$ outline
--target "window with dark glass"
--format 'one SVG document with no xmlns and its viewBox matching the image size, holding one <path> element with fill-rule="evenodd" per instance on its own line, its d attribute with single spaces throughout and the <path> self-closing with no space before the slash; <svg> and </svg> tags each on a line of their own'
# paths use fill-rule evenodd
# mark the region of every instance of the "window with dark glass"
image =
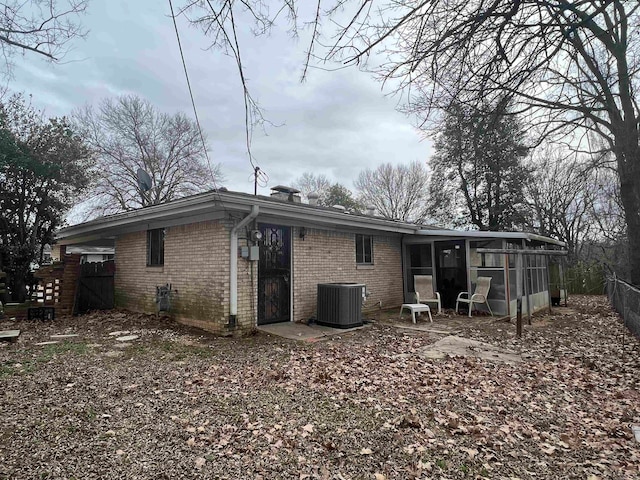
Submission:
<svg viewBox="0 0 640 480">
<path fill-rule="evenodd" d="M 406 284 L 409 292 L 414 292 L 414 275 L 433 275 L 432 260 L 432 248 L 431 244 L 412 244 L 407 246 L 406 250 L 407 254 Z"/>
<path fill-rule="evenodd" d="M 373 242 L 372 237 L 368 235 L 364 235 L 356 234 L 355 238 L 356 244 L 356 264 L 372 264 L 372 246 Z"/>
<path fill-rule="evenodd" d="M 162 266 L 164 263 L 164 245 L 165 229 L 154 229 L 147 231 L 147 266 Z"/>
</svg>

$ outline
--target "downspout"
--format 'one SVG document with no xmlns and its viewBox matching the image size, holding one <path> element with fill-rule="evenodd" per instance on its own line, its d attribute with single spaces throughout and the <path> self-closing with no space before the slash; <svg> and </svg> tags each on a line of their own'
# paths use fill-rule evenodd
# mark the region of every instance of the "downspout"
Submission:
<svg viewBox="0 0 640 480">
<path fill-rule="evenodd" d="M 237 243 L 238 239 L 238 231 L 245 226 L 255 218 L 256 218 L 259 212 L 259 208 L 257 205 L 253 205 L 250 213 L 231 229 L 230 238 L 230 311 L 229 320 L 227 326 L 233 329 L 236 325 L 237 314 L 238 288 L 237 284 L 238 254 L 238 247 Z"/>
</svg>

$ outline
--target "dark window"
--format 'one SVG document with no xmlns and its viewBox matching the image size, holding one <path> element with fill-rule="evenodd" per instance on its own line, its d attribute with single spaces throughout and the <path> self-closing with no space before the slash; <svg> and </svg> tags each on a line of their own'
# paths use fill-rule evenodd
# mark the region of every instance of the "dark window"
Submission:
<svg viewBox="0 0 640 480">
<path fill-rule="evenodd" d="M 147 266 L 162 266 L 164 263 L 164 245 L 165 229 L 154 229 L 147 231 Z"/>
<path fill-rule="evenodd" d="M 408 245 L 407 251 L 409 256 L 408 267 L 406 271 L 407 275 L 406 284 L 409 292 L 414 292 L 414 275 L 433 275 L 432 260 L 431 244 L 415 244 L 413 245 Z"/>
<path fill-rule="evenodd" d="M 411 268 L 432 268 L 431 244 L 417 244 L 415 245 L 409 245 L 408 248 L 410 259 L 410 264 Z M 429 275 L 432 273 L 427 273 L 425 274 Z"/>
<path fill-rule="evenodd" d="M 364 235 L 356 234 L 355 238 L 356 244 L 356 264 L 372 264 L 372 246 L 373 242 L 372 237 L 368 235 Z"/>
</svg>

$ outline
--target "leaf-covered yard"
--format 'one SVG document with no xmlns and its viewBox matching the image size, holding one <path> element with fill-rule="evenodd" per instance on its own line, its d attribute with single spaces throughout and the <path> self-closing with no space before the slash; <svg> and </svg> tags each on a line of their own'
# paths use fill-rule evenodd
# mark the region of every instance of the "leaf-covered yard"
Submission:
<svg viewBox="0 0 640 480">
<path fill-rule="evenodd" d="M 0 322 L 0 329 L 19 327 L 23 332 L 18 343 L 0 345 L 0 478 L 250 478 L 391 479 L 402 478 L 640 478 L 640 445 L 633 437 L 631 425 L 640 425 L 640 343 L 628 334 L 603 297 L 578 297 L 571 299 L 571 309 L 559 309 L 554 316 L 540 315 L 517 341 L 514 326 L 481 316 L 468 322 L 459 335 L 487 342 L 522 353 L 526 361 L 510 364 L 467 357 L 428 359 L 420 350 L 441 338 L 441 334 L 396 328 L 384 322 L 385 317 L 396 318 L 397 311 L 378 315 L 378 321 L 368 328 L 314 343 L 294 342 L 260 334 L 244 339 L 219 339 L 145 315 L 110 312 L 57 320 L 53 324 Z M 111 332 L 128 331 L 140 338 L 122 344 Z M 53 334 L 78 334 L 74 337 L 51 339 Z M 35 345 L 50 340 L 59 344 Z"/>
</svg>

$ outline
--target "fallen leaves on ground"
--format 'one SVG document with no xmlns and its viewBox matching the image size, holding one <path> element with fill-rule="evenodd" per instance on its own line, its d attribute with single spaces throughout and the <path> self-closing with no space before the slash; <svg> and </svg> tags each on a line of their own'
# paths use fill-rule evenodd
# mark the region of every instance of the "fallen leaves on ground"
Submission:
<svg viewBox="0 0 640 480">
<path fill-rule="evenodd" d="M 0 370 L 2 413 L 0 420 L 0 478 L 264 478 L 353 479 L 504 478 L 639 478 L 640 449 L 631 432 L 631 425 L 640 424 L 640 344 L 626 330 L 603 297 L 573 297 L 570 309 L 555 309 L 553 314 L 535 316 L 532 326 L 525 326 L 522 340 L 515 337 L 515 326 L 482 316 L 457 325 L 461 335 L 520 353 L 527 361 L 514 365 L 468 357 L 423 358 L 421 349 L 443 337 L 433 333 L 403 330 L 379 323 L 367 329 L 311 344 L 259 335 L 242 339 L 220 339 L 150 316 L 117 312 L 98 312 L 82 317 L 60 319 L 53 324 L 21 322 L 21 341 L 0 348 Z M 129 331 L 141 337 L 133 344 L 118 347 L 110 331 Z M 33 345 L 59 333 L 76 333 L 80 336 L 54 345 Z M 2 321 L 1 328 L 15 325 Z"/>
</svg>

